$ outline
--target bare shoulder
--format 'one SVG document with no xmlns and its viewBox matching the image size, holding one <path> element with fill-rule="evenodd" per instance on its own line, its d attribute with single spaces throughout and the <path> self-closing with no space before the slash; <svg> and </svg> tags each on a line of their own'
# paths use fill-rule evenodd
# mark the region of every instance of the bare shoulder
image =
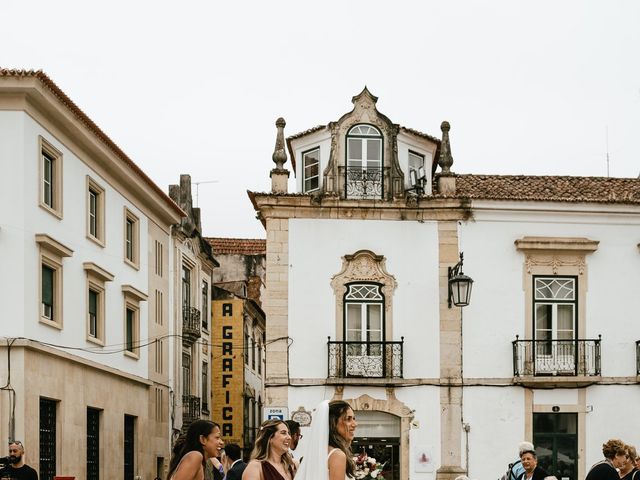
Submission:
<svg viewBox="0 0 640 480">
<path fill-rule="evenodd" d="M 260 461 L 256 460 L 251 460 L 247 465 L 244 471 L 242 476 L 242 480 L 262 480 L 262 466 Z"/>
<path fill-rule="evenodd" d="M 346 473 L 346 466 L 347 462 L 346 455 L 342 450 L 336 449 L 330 453 L 328 460 L 329 480 L 344 480 Z"/>
<path fill-rule="evenodd" d="M 191 451 L 186 454 L 183 457 L 180 461 L 176 470 L 173 475 L 174 480 L 190 479 L 194 477 L 196 473 L 202 470 L 203 454 L 197 451 Z"/>
</svg>

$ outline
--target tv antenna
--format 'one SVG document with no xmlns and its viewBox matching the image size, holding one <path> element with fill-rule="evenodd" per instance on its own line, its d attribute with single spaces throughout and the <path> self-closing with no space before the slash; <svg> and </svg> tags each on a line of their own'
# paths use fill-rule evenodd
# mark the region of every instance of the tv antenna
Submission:
<svg viewBox="0 0 640 480">
<path fill-rule="evenodd" d="M 219 181 L 217 180 L 208 180 L 210 181 L 191 182 L 193 183 L 191 184 L 196 186 L 195 197 L 195 203 L 196 209 L 199 205 L 199 186 L 200 184 L 204 184 L 219 183 Z"/>
</svg>

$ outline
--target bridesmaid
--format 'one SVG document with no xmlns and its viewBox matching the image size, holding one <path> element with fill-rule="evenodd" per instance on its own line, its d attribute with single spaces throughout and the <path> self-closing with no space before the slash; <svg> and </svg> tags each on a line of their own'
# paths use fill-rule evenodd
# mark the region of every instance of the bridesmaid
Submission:
<svg viewBox="0 0 640 480">
<path fill-rule="evenodd" d="M 243 473 L 242 480 L 293 480 L 295 472 L 295 467 L 289 452 L 291 437 L 286 423 L 280 420 L 267 420 L 261 426 L 251 456 L 251 460 Z"/>
<path fill-rule="evenodd" d="M 211 458 L 219 457 L 224 444 L 221 438 L 221 431 L 219 425 L 211 421 L 205 420 L 195 420 L 188 428 L 186 435 L 181 435 L 174 445 L 172 457 L 170 461 L 169 470 L 167 477 L 170 480 L 203 480 L 205 464 Z"/>
</svg>

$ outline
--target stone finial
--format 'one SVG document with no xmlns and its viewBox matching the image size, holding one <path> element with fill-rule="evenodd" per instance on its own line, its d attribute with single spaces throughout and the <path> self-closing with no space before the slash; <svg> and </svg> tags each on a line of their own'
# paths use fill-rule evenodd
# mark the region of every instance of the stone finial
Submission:
<svg viewBox="0 0 640 480">
<path fill-rule="evenodd" d="M 287 159 L 285 148 L 284 133 L 284 128 L 286 124 L 285 120 L 281 117 L 276 120 L 277 134 L 274 152 L 272 156 L 273 161 L 276 165 L 276 170 L 283 170 L 283 166 Z"/>
<path fill-rule="evenodd" d="M 450 126 L 449 122 L 443 121 L 441 125 L 442 137 L 440 148 L 440 153 L 438 163 L 442 170 L 441 173 L 446 175 L 451 174 L 450 167 L 452 166 L 453 162 L 449 138 L 449 134 Z"/>
<path fill-rule="evenodd" d="M 287 194 L 289 173 L 283 166 L 287 159 L 285 148 L 284 133 L 284 128 L 286 124 L 285 120 L 281 117 L 276 120 L 277 134 L 274 152 L 272 158 L 276 165 L 275 169 L 272 169 L 270 175 L 272 182 L 272 193 Z"/>
</svg>

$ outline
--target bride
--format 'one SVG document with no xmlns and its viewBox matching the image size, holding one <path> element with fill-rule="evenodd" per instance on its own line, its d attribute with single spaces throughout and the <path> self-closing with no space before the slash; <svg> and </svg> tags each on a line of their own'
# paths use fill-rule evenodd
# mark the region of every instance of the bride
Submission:
<svg viewBox="0 0 640 480">
<path fill-rule="evenodd" d="M 355 468 L 351 446 L 357 424 L 353 410 L 347 402 L 340 400 L 331 401 L 324 401 L 317 407 L 309 435 L 305 439 L 305 447 L 302 452 L 301 462 L 295 480 L 347 480 L 354 478 Z"/>
</svg>

